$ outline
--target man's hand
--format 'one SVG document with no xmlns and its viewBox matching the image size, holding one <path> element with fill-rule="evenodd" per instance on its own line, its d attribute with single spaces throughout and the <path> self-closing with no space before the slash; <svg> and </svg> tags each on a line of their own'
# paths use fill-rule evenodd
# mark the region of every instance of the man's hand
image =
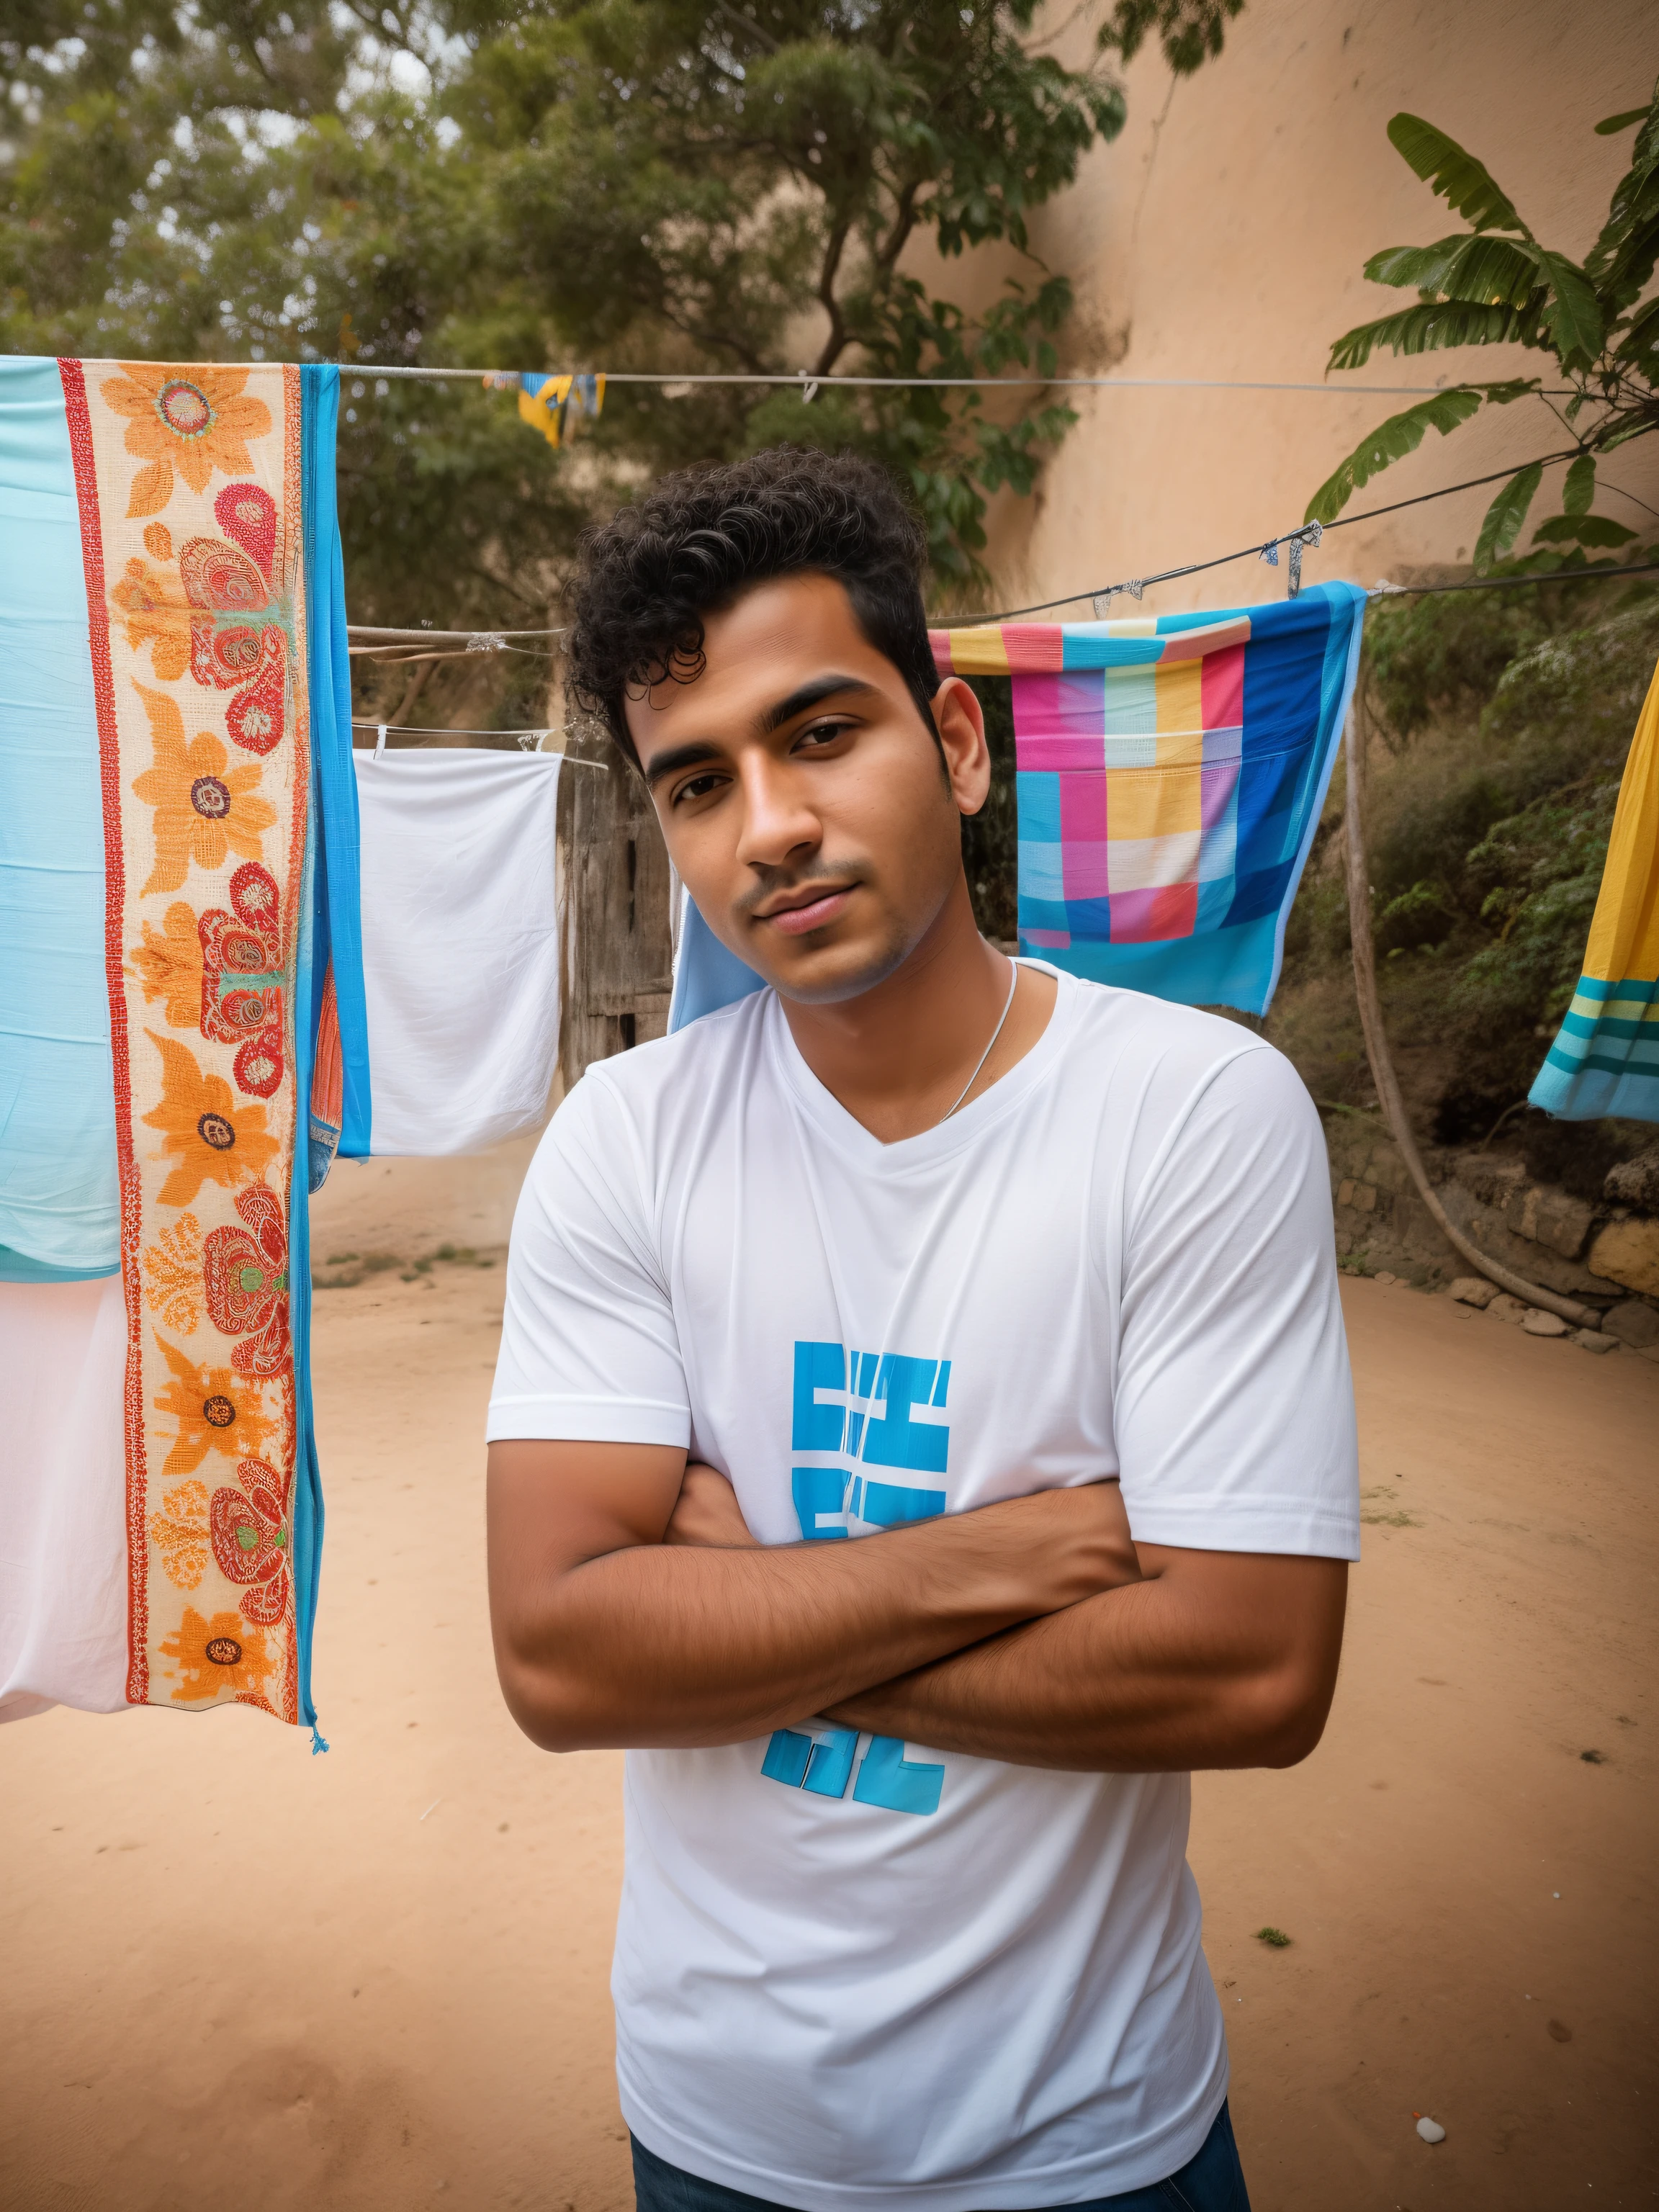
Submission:
<svg viewBox="0 0 1659 2212">
<path fill-rule="evenodd" d="M 663 1540 L 668 1545 L 709 1548 L 755 1548 L 756 1541 L 746 1523 L 732 1484 L 714 1469 L 699 1462 L 689 1462 Z"/>
</svg>

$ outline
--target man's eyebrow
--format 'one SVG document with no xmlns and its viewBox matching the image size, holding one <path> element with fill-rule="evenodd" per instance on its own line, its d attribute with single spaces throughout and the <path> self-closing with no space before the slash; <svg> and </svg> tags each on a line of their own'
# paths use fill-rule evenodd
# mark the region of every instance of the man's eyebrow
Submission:
<svg viewBox="0 0 1659 2212">
<path fill-rule="evenodd" d="M 647 788 L 653 788 L 659 781 L 684 768 L 720 758 L 720 748 L 710 740 L 694 740 L 672 749 L 655 757 L 643 773 Z"/>
<path fill-rule="evenodd" d="M 866 680 L 848 674 L 830 673 L 811 680 L 765 711 L 759 726 L 767 734 L 830 696 L 848 693 L 866 695 L 875 692 L 878 687 Z"/>
</svg>

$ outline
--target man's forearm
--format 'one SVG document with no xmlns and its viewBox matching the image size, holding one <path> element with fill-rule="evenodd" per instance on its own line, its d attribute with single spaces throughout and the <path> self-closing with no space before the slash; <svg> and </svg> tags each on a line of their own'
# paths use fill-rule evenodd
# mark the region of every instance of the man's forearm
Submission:
<svg viewBox="0 0 1659 2212">
<path fill-rule="evenodd" d="M 935 1748 L 1036 1766 L 1075 1771 L 1139 1772 L 1295 1763 L 1317 1742 L 1334 1691 L 1346 1587 L 1342 1561 L 1143 1550 L 1149 1577 L 1013 1629 L 838 1705 L 825 1714 L 835 1722 Z"/>
<path fill-rule="evenodd" d="M 642 1746 L 693 1747 L 745 1741 L 945 1656 L 1053 1607 L 1070 1604 L 1120 1577 L 1122 1568 L 1111 1507 L 1074 1491 L 1021 1499 L 854 1542 L 729 1549 L 637 1541 L 577 1560 L 551 1557 L 544 1570 L 505 1553 L 511 1513 L 499 1516 L 504 1556 L 497 1559 L 495 1498 L 492 1488 L 492 1577 L 498 1666 L 509 1705 L 526 1731 L 547 1748 Z"/>
</svg>

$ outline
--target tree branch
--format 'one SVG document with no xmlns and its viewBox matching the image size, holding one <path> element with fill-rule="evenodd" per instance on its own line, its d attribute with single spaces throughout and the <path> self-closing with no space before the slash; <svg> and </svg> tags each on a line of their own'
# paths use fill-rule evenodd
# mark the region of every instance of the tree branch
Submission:
<svg viewBox="0 0 1659 2212">
<path fill-rule="evenodd" d="M 844 314 L 835 290 L 835 283 L 850 228 L 850 219 L 843 218 L 831 228 L 817 288 L 817 296 L 830 319 L 830 328 L 815 368 L 816 375 L 828 375 L 848 342 Z"/>
<path fill-rule="evenodd" d="M 714 11 L 757 40 L 772 53 L 780 52 L 780 44 L 756 21 L 727 3 L 727 0 L 714 0 Z"/>
<path fill-rule="evenodd" d="M 876 266 L 884 273 L 890 271 L 919 219 L 916 204 L 923 179 L 912 179 L 897 195 L 896 210 L 888 237 L 874 256 Z"/>
</svg>

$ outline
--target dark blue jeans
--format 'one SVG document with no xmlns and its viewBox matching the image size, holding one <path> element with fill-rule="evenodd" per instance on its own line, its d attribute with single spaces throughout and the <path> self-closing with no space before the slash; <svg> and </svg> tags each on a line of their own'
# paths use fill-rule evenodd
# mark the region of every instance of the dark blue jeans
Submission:
<svg viewBox="0 0 1659 2212">
<path fill-rule="evenodd" d="M 1068 2212 L 1249 2212 L 1249 2199 L 1225 2102 L 1198 2154 L 1176 2172 L 1154 2185 L 1065 2209 Z M 637 2212 L 779 2212 L 770 2203 L 692 2175 L 663 2160 L 635 2139 L 632 2145 Z"/>
</svg>

